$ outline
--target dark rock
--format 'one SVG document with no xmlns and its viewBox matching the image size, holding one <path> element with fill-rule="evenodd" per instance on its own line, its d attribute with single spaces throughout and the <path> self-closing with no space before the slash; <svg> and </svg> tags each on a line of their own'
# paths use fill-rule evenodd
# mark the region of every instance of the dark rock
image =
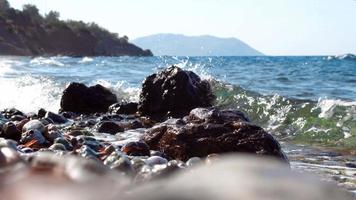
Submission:
<svg viewBox="0 0 356 200">
<path fill-rule="evenodd" d="M 42 108 L 38 110 L 37 115 L 38 118 L 42 118 L 45 117 L 45 116 L 47 112 L 45 109 Z"/>
<path fill-rule="evenodd" d="M 67 149 L 65 150 L 71 150 L 69 151 L 73 150 L 73 148 L 72 144 L 68 142 L 65 138 L 61 137 L 59 137 L 54 140 L 54 144 L 60 144 L 65 145 L 63 146 Z"/>
<path fill-rule="evenodd" d="M 42 124 L 46 126 L 52 124 L 56 123 L 51 119 L 46 117 L 44 118 L 43 118 L 39 120 Z"/>
<path fill-rule="evenodd" d="M 273 156 L 286 161 L 287 159 L 282 151 L 278 141 L 273 138 L 274 137 L 261 128 L 246 121 L 245 121 L 243 117 L 238 117 L 234 111 L 221 111 L 219 114 L 218 110 L 214 110 L 215 114 L 214 115 L 208 114 L 200 115 L 202 116 L 206 116 L 205 120 L 196 120 L 194 109 L 189 116 L 186 124 L 163 123 L 146 131 L 144 141 L 149 145 L 151 149 L 161 151 L 173 158 L 185 161 L 193 157 L 205 157 L 210 154 L 219 153 L 237 152 L 250 153 L 261 155 Z M 227 112 L 229 116 L 234 116 L 235 121 L 229 119 L 224 117 Z"/>
<path fill-rule="evenodd" d="M 4 124 L 2 128 L 2 132 L 1 137 L 2 137 L 6 139 L 11 139 L 17 141 L 19 141 L 21 138 L 22 133 L 21 132 L 16 126 L 13 122 L 8 122 Z"/>
<path fill-rule="evenodd" d="M 193 109 L 190 113 L 189 116 L 185 117 L 185 120 L 192 122 L 199 123 L 204 123 L 202 122 L 211 123 L 224 123 L 236 121 L 243 121 L 250 122 L 249 118 L 242 112 L 237 110 L 220 110 L 216 108 L 195 108 L 197 109 Z"/>
<path fill-rule="evenodd" d="M 132 129 L 144 128 L 144 126 L 141 121 L 137 120 L 132 120 L 134 121 L 130 122 L 130 124 L 129 128 Z"/>
<path fill-rule="evenodd" d="M 356 163 L 353 163 L 349 162 L 344 165 L 347 167 L 352 168 L 356 168 Z"/>
<path fill-rule="evenodd" d="M 26 117 L 21 115 L 14 115 L 12 116 L 11 116 L 10 120 L 13 121 L 21 121 L 25 119 L 26 119 Z"/>
<path fill-rule="evenodd" d="M 84 84 L 72 82 L 68 86 L 63 92 L 60 105 L 61 105 L 61 111 L 69 111 L 77 113 L 88 114 L 100 112 L 98 113 L 104 113 L 108 111 L 109 106 L 117 102 L 117 98 L 116 95 L 106 88 L 100 85 L 97 85 L 89 87 L 85 86 Z"/>
<path fill-rule="evenodd" d="M 20 111 L 14 108 L 8 108 L 10 109 L 6 109 L 2 111 L 3 116 L 8 119 L 10 119 L 12 116 L 17 115 L 25 116 L 24 113 L 23 113 Z"/>
<path fill-rule="evenodd" d="M 113 134 L 113 135 L 119 132 L 123 132 L 124 130 L 125 129 L 116 123 L 111 121 L 103 121 L 105 122 L 101 122 L 98 126 L 97 132 L 98 131 L 100 133 L 106 133 Z"/>
<path fill-rule="evenodd" d="M 123 146 L 121 150 L 127 154 L 127 155 L 132 156 L 150 156 L 150 152 L 149 147 L 146 143 L 142 142 L 129 142 Z"/>
<path fill-rule="evenodd" d="M 183 70 L 175 66 L 172 66 L 157 74 L 153 74 L 147 77 L 143 83 L 142 87 L 142 91 L 140 95 L 139 108 L 138 106 L 139 111 L 144 115 L 161 117 L 166 115 L 176 117 L 182 117 L 189 113 L 193 109 L 199 107 L 208 107 L 212 105 L 214 98 L 210 86 L 208 82 L 200 79 L 198 75 L 190 71 Z"/>
<path fill-rule="evenodd" d="M 125 115 L 135 114 L 137 112 L 138 108 L 138 103 L 130 102 L 121 102 L 123 103 L 118 103 L 114 104 L 109 107 L 109 112 L 115 114 L 127 114 Z"/>
<path fill-rule="evenodd" d="M 52 112 L 47 112 L 45 115 L 45 117 L 50 119 L 55 123 L 56 123 L 60 124 L 65 123 L 69 121 L 63 116 L 59 114 L 56 114 Z"/>
</svg>

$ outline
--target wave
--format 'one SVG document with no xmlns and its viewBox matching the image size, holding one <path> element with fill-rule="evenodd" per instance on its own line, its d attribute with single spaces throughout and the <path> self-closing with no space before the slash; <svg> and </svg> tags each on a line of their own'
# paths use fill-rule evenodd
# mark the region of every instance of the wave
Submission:
<svg viewBox="0 0 356 200">
<path fill-rule="evenodd" d="M 12 79 L 0 79 L 0 91 L 2 91 L 2 98 L 0 98 L 0 109 L 11 108 L 16 108 L 26 113 L 37 112 L 41 108 L 51 111 L 56 112 L 60 109 L 60 100 L 63 91 L 68 83 L 66 82 L 61 83 L 44 76 L 36 76 L 26 75 L 21 77 Z M 89 84 L 90 85 L 100 84 L 108 88 L 117 95 L 119 101 L 138 101 L 140 89 L 139 88 L 131 87 L 123 81 L 120 81 L 116 83 L 112 83 L 104 80 L 96 80 Z"/>
<path fill-rule="evenodd" d="M 279 95 L 264 95 L 251 91 L 246 90 L 241 87 L 227 84 L 217 81 L 211 81 L 217 98 L 216 103 L 219 107 L 231 109 L 238 109 L 246 113 L 251 119 L 255 123 L 265 128 L 273 134 L 285 140 L 291 140 L 303 143 L 310 143 L 337 147 L 356 148 L 356 102 L 349 102 L 341 100 L 327 99 L 319 99 L 319 101 L 302 100 L 286 98 Z"/>
<path fill-rule="evenodd" d="M 356 61 L 356 55 L 352 54 L 342 54 L 344 55 L 329 56 L 328 55 L 327 60 L 345 60 Z"/>
</svg>

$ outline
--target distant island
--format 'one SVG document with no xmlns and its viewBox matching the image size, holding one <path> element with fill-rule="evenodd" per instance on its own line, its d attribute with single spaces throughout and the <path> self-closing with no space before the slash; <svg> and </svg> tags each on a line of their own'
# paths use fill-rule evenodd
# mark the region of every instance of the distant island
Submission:
<svg viewBox="0 0 356 200">
<path fill-rule="evenodd" d="M 68 20 L 64 21 L 59 19 L 59 13 L 55 11 L 51 11 L 43 16 L 39 12 L 36 6 L 32 5 L 25 5 L 22 11 L 12 8 L 6 0 L 0 0 L 0 55 L 38 56 L 46 55 L 50 56 L 54 55 L 75 56 L 122 56 L 126 55 L 131 56 L 152 56 L 151 50 L 144 50 L 137 46 L 128 42 L 128 36 L 119 37 L 117 33 L 112 33 L 105 29 L 94 23 L 85 23 L 81 21 Z"/>
<path fill-rule="evenodd" d="M 148 36 L 139 38 L 132 41 L 135 44 L 144 48 L 149 48 L 156 55 L 179 56 L 260 56 L 264 54 L 254 49 L 245 43 L 238 39 L 234 38 L 220 38 L 212 36 L 207 35 L 201 36 L 187 36 L 179 34 L 156 34 Z"/>
</svg>

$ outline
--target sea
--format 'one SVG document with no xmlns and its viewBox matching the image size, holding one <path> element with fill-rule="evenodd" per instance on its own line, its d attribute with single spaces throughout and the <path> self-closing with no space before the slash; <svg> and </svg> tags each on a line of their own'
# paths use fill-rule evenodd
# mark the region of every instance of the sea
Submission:
<svg viewBox="0 0 356 200">
<path fill-rule="evenodd" d="M 144 57 L 84 57 L 80 58 L 66 57 L 20 57 L 6 56 L 0 57 L 0 110 L 13 107 L 25 112 L 36 112 L 41 108 L 55 112 L 59 111 L 61 94 L 68 83 L 73 82 L 82 82 L 88 85 L 100 84 L 112 90 L 120 100 L 129 101 L 138 101 L 142 81 L 148 76 L 172 65 L 196 72 L 201 78 L 209 81 L 216 96 L 215 106 L 226 109 L 239 109 L 248 115 L 252 122 L 264 128 L 272 134 L 281 142 L 283 149 L 289 157 L 292 169 L 299 173 L 307 173 L 319 177 L 323 180 L 335 183 L 341 187 L 356 194 L 356 56 L 351 54 L 338 56 L 274 57 L 267 56 L 253 57 L 176 57 L 166 56 Z"/>
</svg>

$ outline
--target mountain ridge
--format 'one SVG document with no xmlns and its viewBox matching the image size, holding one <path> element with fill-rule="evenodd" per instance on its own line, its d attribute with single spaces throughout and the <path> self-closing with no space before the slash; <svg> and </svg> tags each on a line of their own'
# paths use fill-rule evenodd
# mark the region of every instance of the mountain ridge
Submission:
<svg viewBox="0 0 356 200">
<path fill-rule="evenodd" d="M 133 43 L 144 48 L 148 48 L 152 51 L 154 55 L 160 56 L 164 55 L 173 56 L 260 56 L 265 55 L 244 42 L 238 39 L 233 37 L 223 38 L 210 35 L 188 36 L 181 34 L 164 33 L 160 33 L 137 38 L 131 41 Z"/>
</svg>

